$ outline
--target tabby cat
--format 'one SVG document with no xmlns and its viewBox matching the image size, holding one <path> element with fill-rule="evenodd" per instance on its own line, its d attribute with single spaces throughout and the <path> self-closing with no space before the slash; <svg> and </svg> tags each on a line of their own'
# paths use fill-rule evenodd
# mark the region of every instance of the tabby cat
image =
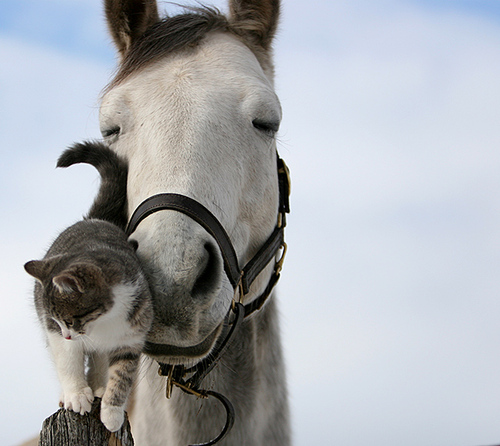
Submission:
<svg viewBox="0 0 500 446">
<path fill-rule="evenodd" d="M 137 246 L 129 242 L 123 230 L 126 223 L 126 197 L 127 165 L 105 145 L 97 142 L 77 143 L 62 154 L 58 161 L 58 167 L 67 167 L 76 163 L 89 163 L 97 168 L 101 176 L 101 185 L 97 196 L 87 216 L 61 233 L 54 242 L 43 259 L 25 263 L 25 270 L 36 279 L 34 297 L 37 313 L 46 334 L 62 388 L 61 406 L 83 414 L 90 411 L 94 397 L 101 397 L 101 420 L 109 431 L 116 431 L 122 426 L 127 400 L 136 377 L 140 355 L 153 318 L 152 302 L 149 287 L 135 252 Z"/>
</svg>

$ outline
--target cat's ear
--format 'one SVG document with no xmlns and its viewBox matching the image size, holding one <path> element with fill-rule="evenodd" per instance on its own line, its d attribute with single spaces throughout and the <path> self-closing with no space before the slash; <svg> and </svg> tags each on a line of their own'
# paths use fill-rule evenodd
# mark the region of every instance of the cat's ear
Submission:
<svg viewBox="0 0 500 446">
<path fill-rule="evenodd" d="M 43 282 L 47 278 L 48 274 L 48 262 L 45 260 L 34 260 L 27 262 L 24 266 L 25 271 L 32 276 L 40 282 Z"/>
<path fill-rule="evenodd" d="M 83 293 L 87 290 L 104 286 L 106 282 L 102 270 L 96 265 L 89 263 L 79 263 L 73 265 L 60 273 L 52 279 L 54 285 L 55 285 L 59 292 L 66 294 L 76 292 Z"/>
<path fill-rule="evenodd" d="M 82 281 L 77 277 L 70 272 L 64 272 L 51 279 L 54 285 L 61 294 L 68 294 L 76 292 L 84 293 L 84 287 Z"/>
</svg>

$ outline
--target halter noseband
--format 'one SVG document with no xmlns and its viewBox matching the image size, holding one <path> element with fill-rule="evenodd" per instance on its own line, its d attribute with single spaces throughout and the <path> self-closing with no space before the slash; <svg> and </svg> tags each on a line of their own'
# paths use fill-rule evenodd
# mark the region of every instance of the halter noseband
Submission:
<svg viewBox="0 0 500 446">
<path fill-rule="evenodd" d="M 143 219 L 160 210 L 174 210 L 185 214 L 202 226 L 217 242 L 223 258 L 225 272 L 235 292 L 233 302 L 226 318 L 225 333 L 220 338 L 210 355 L 191 368 L 160 363 L 159 374 L 168 378 L 166 393 L 169 399 L 174 384 L 188 393 L 205 398 L 212 396 L 219 400 L 225 407 L 227 415 L 226 424 L 220 434 L 212 441 L 195 446 L 212 446 L 225 437 L 233 425 L 235 415 L 233 406 L 227 398 L 217 392 L 200 389 L 201 382 L 216 365 L 227 348 L 232 337 L 244 319 L 262 307 L 271 293 L 279 278 L 286 250 L 284 239 L 284 228 L 286 224 L 286 214 L 290 212 L 289 202 L 290 188 L 290 177 L 288 168 L 282 159 L 277 155 L 277 162 L 279 193 L 278 220 L 276 227 L 260 249 L 244 267 L 240 268 L 235 250 L 227 233 L 217 218 L 204 206 L 195 200 L 183 195 L 170 193 L 157 194 L 148 198 L 139 205 L 132 215 L 125 231 L 128 237 L 132 234 Z M 276 261 L 274 271 L 263 293 L 247 305 L 242 304 L 243 297 L 249 293 L 250 286 L 272 259 L 277 257 L 280 250 L 282 250 L 280 259 Z M 146 342 L 145 353 L 161 354 L 162 345 Z M 231 312 L 235 313 L 233 320 L 229 322 Z M 191 377 L 185 379 L 186 374 Z"/>
</svg>

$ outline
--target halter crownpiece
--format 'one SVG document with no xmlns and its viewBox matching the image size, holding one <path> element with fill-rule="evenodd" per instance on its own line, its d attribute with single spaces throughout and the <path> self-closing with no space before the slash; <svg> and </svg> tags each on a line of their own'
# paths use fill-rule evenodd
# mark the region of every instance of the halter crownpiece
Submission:
<svg viewBox="0 0 500 446">
<path fill-rule="evenodd" d="M 227 414 L 225 426 L 217 438 L 207 443 L 191 446 L 206 446 L 213 445 L 224 438 L 234 423 L 234 408 L 228 399 L 219 393 L 200 389 L 202 381 L 218 362 L 228 346 L 234 334 L 241 324 L 244 318 L 261 309 L 279 279 L 287 247 L 284 241 L 284 229 L 286 225 L 286 214 L 290 212 L 289 198 L 290 192 L 290 177 L 289 170 L 284 161 L 277 155 L 277 163 L 279 194 L 278 219 L 276 227 L 257 253 L 240 269 L 236 253 L 229 236 L 220 222 L 205 206 L 193 199 L 183 195 L 170 193 L 157 194 L 148 198 L 140 204 L 131 216 L 125 232 L 129 236 L 133 233 L 141 221 L 156 212 L 163 210 L 172 210 L 180 212 L 190 217 L 203 227 L 216 241 L 220 249 L 224 264 L 224 270 L 235 291 L 231 307 L 225 319 L 225 330 L 210 355 L 191 368 L 160 363 L 159 374 L 167 377 L 166 396 L 170 397 L 173 384 L 188 393 L 205 398 L 212 395 L 224 405 Z M 243 297 L 248 294 L 252 283 L 268 264 L 279 255 L 281 250 L 280 258 L 275 262 L 274 271 L 263 293 L 246 305 L 242 304 Z M 146 342 L 145 353 L 161 353 L 162 345 Z M 230 312 L 234 312 L 234 319 L 230 322 Z M 190 379 L 184 379 L 187 374 Z"/>
</svg>

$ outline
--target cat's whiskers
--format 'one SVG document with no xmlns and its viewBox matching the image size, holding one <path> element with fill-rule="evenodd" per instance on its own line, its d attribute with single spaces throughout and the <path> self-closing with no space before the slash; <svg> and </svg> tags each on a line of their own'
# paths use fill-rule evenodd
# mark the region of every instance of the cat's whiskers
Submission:
<svg viewBox="0 0 500 446">
<path fill-rule="evenodd" d="M 96 349 L 94 342 L 87 334 L 84 333 L 79 336 L 79 339 L 80 337 L 82 343 L 84 346 L 85 350 L 90 351 L 95 351 Z"/>
</svg>

